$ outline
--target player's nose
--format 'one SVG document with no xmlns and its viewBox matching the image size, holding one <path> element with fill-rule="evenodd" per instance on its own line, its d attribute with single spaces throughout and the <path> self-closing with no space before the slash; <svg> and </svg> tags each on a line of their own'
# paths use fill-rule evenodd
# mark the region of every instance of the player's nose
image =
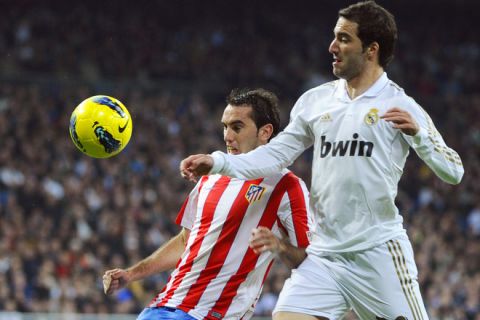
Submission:
<svg viewBox="0 0 480 320">
<path fill-rule="evenodd" d="M 232 142 L 234 138 L 234 134 L 233 130 L 226 128 L 224 131 L 224 141 L 227 143 Z"/>
<path fill-rule="evenodd" d="M 328 49 L 330 53 L 334 54 L 338 53 L 338 45 L 336 39 L 333 39 L 329 46 L 329 49 Z"/>
</svg>

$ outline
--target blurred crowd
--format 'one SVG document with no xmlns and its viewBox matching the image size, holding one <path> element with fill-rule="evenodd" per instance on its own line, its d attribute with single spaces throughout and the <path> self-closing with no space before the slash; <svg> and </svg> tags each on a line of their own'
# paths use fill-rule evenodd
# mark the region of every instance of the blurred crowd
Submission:
<svg viewBox="0 0 480 320">
<path fill-rule="evenodd" d="M 280 4 L 272 1 L 227 3 L 154 1 L 130 3 L 119 1 L 114 4 L 86 1 L 81 3 L 19 1 L 0 3 L 3 16 L 0 25 L 0 310 L 31 312 L 137 313 L 162 288 L 169 276 L 166 272 L 134 284 L 110 297 L 103 295 L 101 276 L 107 268 L 128 266 L 147 256 L 180 230 L 174 223 L 177 212 L 193 185 L 181 179 L 178 171 L 179 161 L 189 154 L 224 149 L 220 120 L 225 97 L 234 86 L 261 86 L 279 93 L 284 125 L 294 101 L 306 89 L 333 79 L 330 70 L 331 58 L 327 50 L 338 9 L 351 1 L 326 1 L 319 10 L 318 3 L 306 1 L 301 9 L 288 2 Z M 461 185 L 450 186 L 440 181 L 412 152 L 400 184 L 397 200 L 416 254 L 420 285 L 431 319 L 480 319 L 480 89 L 480 47 L 475 30 L 468 25 L 480 7 L 472 0 L 453 5 L 445 1 L 407 2 L 410 6 L 384 2 L 397 18 L 400 36 L 395 60 L 387 71 L 389 75 L 423 106 L 433 119 L 448 145 L 458 151 L 464 163 L 465 175 Z M 91 159 L 80 153 L 71 142 L 68 132 L 69 117 L 74 107 L 85 98 L 100 93 L 115 96 L 127 105 L 133 118 L 133 137 L 126 149 L 116 157 L 105 160 Z M 270 315 L 282 286 L 290 271 L 279 262 L 272 268 L 256 310 L 257 315 Z M 312 155 L 307 152 L 290 168 L 308 182 Z"/>
</svg>

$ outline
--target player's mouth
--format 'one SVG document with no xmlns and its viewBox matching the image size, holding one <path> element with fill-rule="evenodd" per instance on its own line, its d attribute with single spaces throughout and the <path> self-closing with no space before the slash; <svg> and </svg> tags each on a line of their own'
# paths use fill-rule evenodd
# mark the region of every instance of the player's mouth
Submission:
<svg viewBox="0 0 480 320">
<path fill-rule="evenodd" d="M 240 151 L 232 146 L 227 146 L 227 153 L 230 154 L 240 154 Z"/>
<path fill-rule="evenodd" d="M 342 60 L 335 56 L 333 57 L 333 61 L 332 65 L 335 66 L 336 66 L 342 62 Z"/>
</svg>

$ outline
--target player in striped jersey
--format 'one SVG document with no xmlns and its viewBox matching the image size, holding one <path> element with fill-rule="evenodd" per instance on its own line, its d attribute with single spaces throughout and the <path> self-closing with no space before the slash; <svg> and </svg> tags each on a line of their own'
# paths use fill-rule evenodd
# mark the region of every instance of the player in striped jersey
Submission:
<svg viewBox="0 0 480 320">
<path fill-rule="evenodd" d="M 389 80 L 384 70 L 392 58 L 397 35 L 394 17 L 386 10 L 372 1 L 357 3 L 339 11 L 339 16 L 329 50 L 333 57 L 333 72 L 340 80 L 330 82 L 308 91 L 301 96 L 292 110 L 290 123 L 282 133 L 268 144 L 246 154 L 234 156 L 216 152 L 211 155 L 193 155 L 181 162 L 182 176 L 188 178 L 207 173 L 220 173 L 230 176 L 249 178 L 267 175 L 289 165 L 306 149 L 313 145 L 314 153 L 312 168 L 311 207 L 317 217 L 317 229 L 307 250 L 308 256 L 285 283 L 274 312 L 274 319 L 285 320 L 342 319 L 351 308 L 362 319 L 397 319 L 424 320 L 428 317 L 420 292 L 412 247 L 402 224 L 403 220 L 395 203 L 398 183 L 411 147 L 435 174 L 447 183 L 459 184 L 464 172 L 461 160 L 456 152 L 448 147 L 426 112 L 396 84 Z"/>
<path fill-rule="evenodd" d="M 151 274 L 175 268 L 166 286 L 141 314 L 138 319 L 247 319 L 251 317 L 265 279 L 276 255 L 291 267 L 296 267 L 306 257 L 305 250 L 309 242 L 307 236 L 310 229 L 314 224 L 308 209 L 308 191 L 303 181 L 288 170 L 284 169 L 267 177 L 250 180 L 244 180 L 218 175 L 204 176 L 195 186 L 181 208 L 176 221 L 183 229 L 179 234 L 147 258 L 130 268 L 109 270 L 103 275 L 107 294 L 111 293 L 130 282 L 147 277 Z M 233 90 L 226 100 L 228 104 L 223 114 L 224 138 L 229 155 L 245 153 L 267 143 L 279 130 L 278 100 L 274 94 L 263 89 L 249 90 Z"/>
</svg>

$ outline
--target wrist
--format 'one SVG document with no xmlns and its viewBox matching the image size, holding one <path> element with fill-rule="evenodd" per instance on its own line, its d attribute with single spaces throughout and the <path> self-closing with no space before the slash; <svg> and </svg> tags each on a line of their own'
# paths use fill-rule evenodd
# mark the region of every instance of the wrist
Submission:
<svg viewBox="0 0 480 320">
<path fill-rule="evenodd" d="M 288 249 L 287 245 L 283 239 L 278 239 L 277 237 L 277 244 L 278 242 L 277 249 L 275 252 L 276 254 L 281 255 L 285 254 L 288 250 Z"/>
<path fill-rule="evenodd" d="M 212 169 L 210 170 L 210 174 L 215 174 L 220 173 L 223 169 L 225 162 L 224 155 L 223 153 L 219 151 L 215 151 L 209 156 L 211 157 L 213 162 Z"/>
<path fill-rule="evenodd" d="M 138 280 L 138 272 L 135 271 L 133 267 L 132 268 L 126 269 L 122 277 L 125 282 L 125 284 L 130 283 L 130 282 Z"/>
<path fill-rule="evenodd" d="M 423 140 L 425 140 L 425 138 L 428 138 L 428 133 L 425 129 L 419 128 L 419 129 L 416 134 L 412 136 L 414 144 L 417 145 L 421 145 Z"/>
</svg>

